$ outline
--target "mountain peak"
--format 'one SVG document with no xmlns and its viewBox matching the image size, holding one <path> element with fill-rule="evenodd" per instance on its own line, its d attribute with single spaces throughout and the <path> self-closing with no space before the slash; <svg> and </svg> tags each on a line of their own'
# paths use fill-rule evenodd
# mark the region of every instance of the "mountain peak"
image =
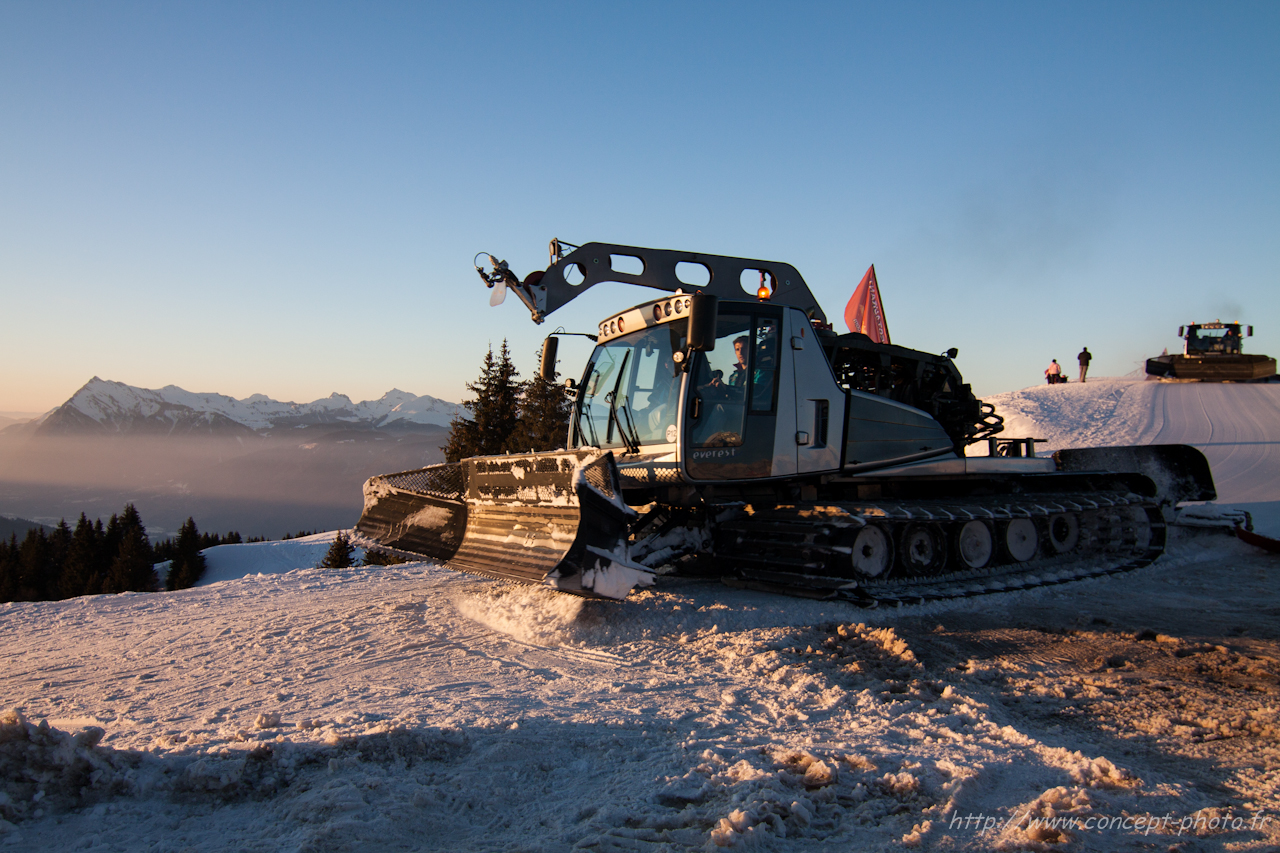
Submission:
<svg viewBox="0 0 1280 853">
<path fill-rule="evenodd" d="M 347 395 L 337 392 L 308 404 L 277 401 L 259 393 L 241 400 L 221 394 L 190 392 L 171 384 L 157 390 L 140 388 L 94 376 L 63 405 L 49 414 L 40 425 L 40 433 L 132 433 L 136 432 L 248 434 L 272 429 L 331 423 L 384 427 L 390 424 L 447 426 L 462 407 L 427 396 L 420 397 L 394 389 L 378 400 L 354 403 Z"/>
</svg>

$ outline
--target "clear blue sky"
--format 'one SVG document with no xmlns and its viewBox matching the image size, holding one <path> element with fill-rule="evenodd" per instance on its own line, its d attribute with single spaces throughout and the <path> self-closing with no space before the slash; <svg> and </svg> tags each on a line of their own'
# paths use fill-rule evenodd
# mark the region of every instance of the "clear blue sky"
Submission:
<svg viewBox="0 0 1280 853">
<path fill-rule="evenodd" d="M 937 352 L 958 345 L 960 368 L 981 395 L 1037 384 L 1050 357 L 1071 365 L 1082 344 L 1095 352 L 1094 375 L 1123 375 L 1176 340 L 1178 324 L 1221 317 L 1254 323 L 1253 352 L 1280 353 L 1280 3 L 667 3 L 0 3 L 0 411 L 42 411 L 61 403 L 94 374 L 136 385 L 306 401 L 337 391 L 365 400 L 393 388 L 460 401 L 488 346 L 507 337 L 526 377 L 543 334 L 558 325 L 589 332 L 602 315 L 648 297 L 642 290 L 600 286 L 537 328 L 514 298 L 495 309 L 469 263 L 480 249 L 505 257 L 520 274 L 545 266 L 547 240 L 605 241 L 788 261 L 798 267 L 831 316 L 837 316 L 868 264 L 876 263 L 893 342 Z M 562 345 L 562 373 L 577 376 L 586 348 Z"/>
</svg>

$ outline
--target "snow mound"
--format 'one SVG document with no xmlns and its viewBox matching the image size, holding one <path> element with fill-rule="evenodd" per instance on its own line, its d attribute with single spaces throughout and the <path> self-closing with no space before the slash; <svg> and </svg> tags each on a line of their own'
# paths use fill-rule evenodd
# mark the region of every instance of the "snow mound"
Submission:
<svg viewBox="0 0 1280 853">
<path fill-rule="evenodd" d="M 117 750 L 99 745 L 104 730 L 91 726 L 74 735 L 51 727 L 47 720 L 35 725 L 13 709 L 0 715 L 0 815 L 6 823 L 67 812 L 110 799 L 149 793 L 163 793 L 191 802 L 202 799 L 225 803 L 287 794 L 303 801 L 316 799 L 305 794 L 315 786 L 314 776 L 371 765 L 390 765 L 403 770 L 424 763 L 449 764 L 459 760 L 471 749 L 465 734 L 453 729 L 408 730 L 397 726 L 351 738 L 333 738 L 331 744 L 253 743 L 249 748 L 166 760 L 151 755 Z M 385 775 L 372 767 L 373 775 Z"/>
<path fill-rule="evenodd" d="M 1043 438 L 1045 443 L 1036 447 L 1037 455 L 1046 455 L 1055 450 L 1070 447 L 1093 447 L 1141 443 L 1135 434 L 1148 426 L 1152 416 L 1152 407 L 1160 384 L 1120 378 L 1102 378 L 1084 383 L 1036 386 L 983 398 L 1004 420 L 1003 436 Z M 980 444 L 969 447 L 970 455 L 986 455 L 986 447 Z"/>
<path fill-rule="evenodd" d="M 1125 377 L 1050 386 L 1035 386 L 985 398 L 1006 421 L 1002 436 L 1045 439 L 1035 450 L 1041 457 L 1063 448 L 1184 444 L 1199 448 L 1210 462 L 1219 502 L 1252 512 L 1256 529 L 1264 535 L 1280 536 L 1280 509 L 1274 486 L 1280 479 L 1280 383 L 1169 383 L 1141 381 Z M 983 456 L 988 452 L 984 443 L 969 446 L 968 455 Z"/>
<path fill-rule="evenodd" d="M 97 727 L 86 728 L 74 736 L 51 727 L 46 720 L 37 725 L 30 722 L 17 710 L 9 710 L 0 715 L 0 818 L 9 821 L 38 818 L 51 811 L 62 811 L 91 804 L 108 795 L 130 793 L 129 762 L 114 751 L 98 746 L 105 730 Z"/>
<path fill-rule="evenodd" d="M 221 545 L 203 550 L 207 568 L 198 586 L 204 586 L 254 575 L 284 574 L 295 570 L 315 568 L 322 561 L 332 542 L 340 532 L 350 533 L 350 531 L 329 531 L 291 540 Z M 358 564 L 363 560 L 363 549 L 355 549 L 352 560 Z"/>
</svg>

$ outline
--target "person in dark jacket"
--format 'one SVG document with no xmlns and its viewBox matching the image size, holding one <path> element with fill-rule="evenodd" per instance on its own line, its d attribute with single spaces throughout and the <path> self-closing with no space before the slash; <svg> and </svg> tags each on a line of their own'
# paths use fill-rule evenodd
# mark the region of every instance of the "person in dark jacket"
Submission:
<svg viewBox="0 0 1280 853">
<path fill-rule="evenodd" d="M 1091 359 L 1091 355 L 1085 346 L 1078 355 L 1078 360 L 1080 371 L 1080 382 L 1084 383 Z"/>
</svg>

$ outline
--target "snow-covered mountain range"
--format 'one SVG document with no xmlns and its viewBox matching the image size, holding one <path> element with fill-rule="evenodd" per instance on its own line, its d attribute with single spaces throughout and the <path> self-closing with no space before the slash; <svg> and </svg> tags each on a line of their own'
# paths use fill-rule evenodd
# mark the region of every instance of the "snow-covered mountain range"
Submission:
<svg viewBox="0 0 1280 853">
<path fill-rule="evenodd" d="M 357 402 L 340 393 L 305 404 L 277 401 L 259 393 L 240 400 L 217 393 L 193 393 L 173 385 L 158 389 L 145 389 L 94 377 L 62 405 L 24 427 L 40 435 L 125 433 L 134 434 L 216 434 L 257 433 L 308 426 L 348 424 L 361 427 L 410 429 L 426 426 L 448 426 L 454 416 L 464 410 L 456 403 L 393 389 L 376 400 Z"/>
</svg>

